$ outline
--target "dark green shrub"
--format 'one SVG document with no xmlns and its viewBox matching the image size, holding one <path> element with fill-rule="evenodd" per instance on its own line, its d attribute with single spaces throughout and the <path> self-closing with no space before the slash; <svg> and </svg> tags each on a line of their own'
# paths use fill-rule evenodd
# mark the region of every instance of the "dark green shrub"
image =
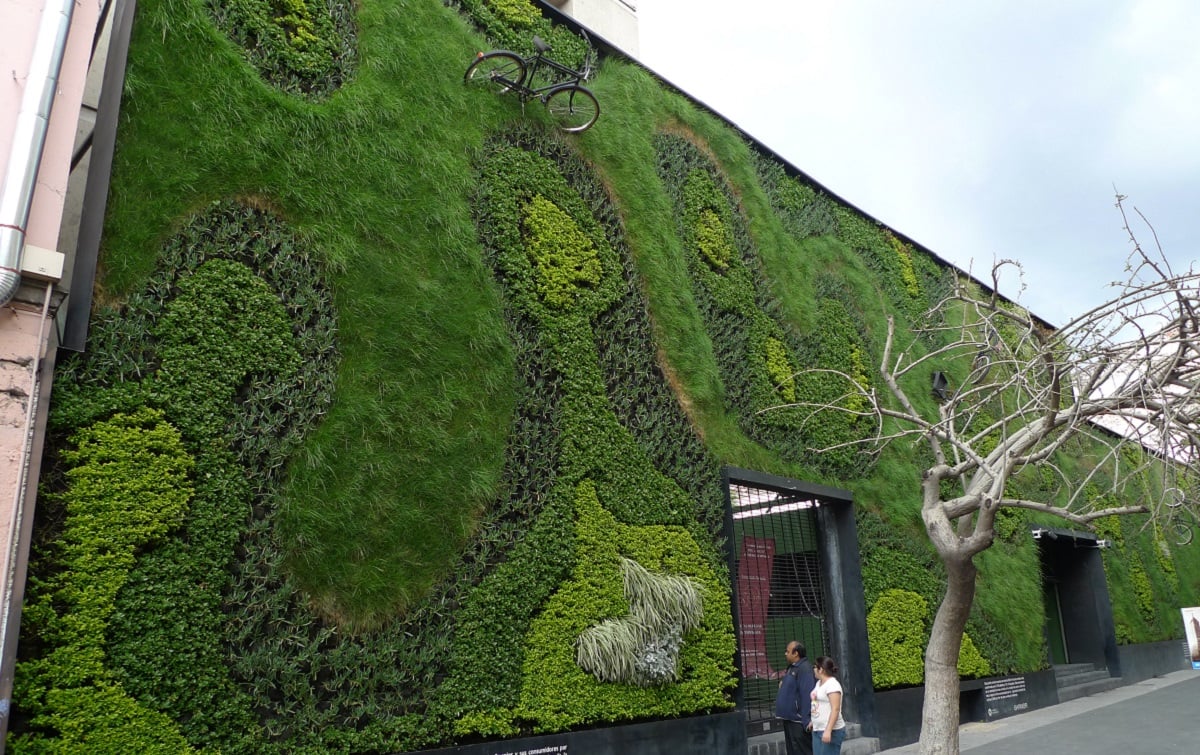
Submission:
<svg viewBox="0 0 1200 755">
<path fill-rule="evenodd" d="M 747 435 L 789 461 L 798 461 L 816 472 L 839 479 L 853 479 L 869 469 L 874 457 L 864 448 L 842 445 L 866 438 L 873 429 L 868 418 L 853 415 L 865 407 L 846 397 L 852 387 L 839 373 L 847 374 L 861 385 L 870 386 L 871 361 L 861 327 L 845 307 L 841 285 L 817 286 L 817 323 L 781 323 L 771 316 L 782 309 L 770 294 L 757 253 L 733 193 L 709 159 L 694 145 L 675 134 L 656 137 L 660 175 L 675 202 L 676 216 L 696 298 L 709 333 L 729 402 Z M 815 410 L 829 404 L 841 406 L 846 412 Z M 819 281 L 831 281 L 831 276 L 816 276 Z M 837 445 L 837 451 L 817 453 Z M 796 407 L 780 406 L 795 401 Z"/>
<path fill-rule="evenodd" d="M 537 631 L 560 595 L 574 593 L 569 570 L 580 567 L 570 517 L 577 484 L 582 484 L 614 520 L 641 527 L 688 522 L 696 534 L 677 528 L 708 570 L 722 562 L 715 548 L 695 545 L 712 542 L 711 523 L 719 521 L 720 508 L 707 493 L 703 517 L 693 514 L 698 505 L 656 468 L 654 459 L 672 449 L 640 447 L 619 422 L 607 400 L 606 384 L 614 389 L 618 401 L 628 401 L 616 382 L 602 375 L 600 351 L 615 357 L 622 339 L 645 332 L 644 314 L 629 312 L 641 296 L 628 285 L 625 254 L 617 258 L 614 247 L 621 248 L 621 229 L 615 222 L 597 223 L 607 200 L 590 174 L 557 139 L 518 131 L 507 141 L 498 140 L 483 156 L 477 208 L 482 236 L 507 295 L 515 332 L 524 333 L 528 317 L 548 347 L 546 359 L 562 377 L 560 431 L 564 450 L 552 475 L 557 482 L 524 539 L 465 601 L 455 642 L 472 642 L 474 637 L 503 649 L 485 668 L 467 658 L 453 662 L 451 674 L 438 693 L 437 709 L 456 722 L 455 729 L 462 735 L 512 735 L 524 727 L 553 731 L 578 720 L 611 721 L 631 718 L 630 703 L 621 696 L 602 696 L 587 704 L 585 713 L 568 713 L 573 704 L 528 670 L 535 659 L 549 657 L 569 662 L 575 674 L 584 674 L 574 663 L 574 639 Z M 567 288 L 576 304 L 554 307 L 538 291 L 538 261 L 562 254 L 564 249 L 595 248 L 600 276 L 593 286 Z M 680 668 L 688 694 L 658 690 L 684 707 L 724 704 L 729 677 L 688 679 L 689 650 L 685 649 Z M 542 197 L 546 214 L 557 219 L 557 227 L 578 228 L 593 244 L 588 247 L 573 233 L 531 233 L 528 209 L 532 197 Z M 609 324 L 619 302 L 625 317 L 638 323 L 633 333 L 622 333 L 615 343 L 597 337 L 594 327 L 616 334 Z M 551 697 L 516 710 L 518 700 L 540 692 Z M 727 604 L 728 586 L 717 580 Z M 697 695 L 709 695 L 708 702 L 697 702 Z M 732 641 L 732 629 L 721 641 Z"/>
<path fill-rule="evenodd" d="M 542 11 L 528 0 L 447 0 L 459 7 L 465 16 L 500 49 L 505 49 L 525 55 L 533 54 L 532 38 L 539 35 L 550 46 L 555 60 L 575 69 L 582 69 L 586 57 L 589 53 L 588 47 L 578 35 L 566 27 L 554 25 L 542 15 Z"/>
<path fill-rule="evenodd" d="M 759 181 L 769 200 L 772 208 L 788 231 L 798 239 L 831 234 L 836 231 L 836 222 L 833 215 L 831 199 L 796 178 L 788 176 L 782 165 L 763 154 L 756 154 L 755 164 Z"/>
<path fill-rule="evenodd" d="M 346 83 L 353 74 L 357 56 L 354 3 L 341 0 L 208 0 L 207 5 L 217 26 L 239 46 L 243 54 L 267 82 L 286 92 L 313 97 L 328 95 Z"/>
<path fill-rule="evenodd" d="M 244 751 L 259 736 L 252 702 L 231 678 L 225 640 L 229 610 L 235 627 L 244 621 L 237 599 L 223 604 L 239 539 L 250 517 L 255 491 L 271 490 L 301 434 L 320 416 L 330 397 L 335 353 L 331 302 L 315 266 L 297 246 L 296 237 L 265 212 L 223 201 L 196 216 L 164 246 L 161 271 L 117 313 L 103 310 L 92 326 L 92 351 L 60 362 L 53 425 L 60 433 L 82 424 L 101 422 L 126 406 L 153 402 L 188 426 L 192 445 L 200 449 L 193 499 L 176 532 L 140 555 L 117 594 L 104 634 L 107 675 L 149 711 L 166 713 L 193 746 Z M 74 473 L 75 457 L 65 453 L 60 462 L 67 481 Z M 50 633 L 36 631 L 36 622 L 26 628 L 50 647 L 59 641 Z M 255 636 L 254 643 L 270 643 L 282 623 Z M 303 626 L 307 609 L 293 609 L 288 622 Z M 183 371 L 191 380 L 175 378 Z"/>
<path fill-rule="evenodd" d="M 230 420 L 230 405 L 250 374 L 293 374 L 301 362 L 294 345 L 286 311 L 265 282 L 241 262 L 214 258 L 178 281 L 178 293 L 167 305 L 151 333 L 157 340 L 160 367 L 152 379 L 151 400 L 167 408 L 180 427 L 197 441 L 205 441 L 224 435 Z"/>
<path fill-rule="evenodd" d="M 826 276 L 819 276 L 815 282 L 821 297 L 816 309 L 816 319 L 810 332 L 802 338 L 797 357 L 799 363 L 817 371 L 804 372 L 795 379 L 797 400 L 812 406 L 837 406 L 838 410 L 815 413 L 802 412 L 790 419 L 790 426 L 797 426 L 796 442 L 811 451 L 821 451 L 813 464 L 819 468 L 842 479 L 853 479 L 869 469 L 874 460 L 871 445 L 847 446 L 843 444 L 871 437 L 874 430 L 871 418 L 865 414 L 869 407 L 859 391 L 869 391 L 874 384 L 873 358 L 866 345 L 862 324 L 857 322 L 843 289 Z"/>
</svg>

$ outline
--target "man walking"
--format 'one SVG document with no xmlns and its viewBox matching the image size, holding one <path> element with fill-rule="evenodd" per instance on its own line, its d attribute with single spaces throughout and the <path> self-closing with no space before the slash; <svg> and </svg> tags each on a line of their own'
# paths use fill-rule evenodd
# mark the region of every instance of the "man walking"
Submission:
<svg viewBox="0 0 1200 755">
<path fill-rule="evenodd" d="M 781 680 L 777 696 L 775 716 L 783 721 L 787 755 L 812 755 L 813 750 L 811 731 L 811 694 L 815 685 L 813 669 L 806 656 L 806 647 L 801 643 L 794 640 L 788 643 L 785 656 L 789 664 Z"/>
</svg>

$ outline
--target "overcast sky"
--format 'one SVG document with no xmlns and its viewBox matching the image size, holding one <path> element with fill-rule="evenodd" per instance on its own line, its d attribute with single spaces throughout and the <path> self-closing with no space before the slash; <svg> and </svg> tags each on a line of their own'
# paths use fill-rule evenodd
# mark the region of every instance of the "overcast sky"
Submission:
<svg viewBox="0 0 1200 755">
<path fill-rule="evenodd" d="M 1149 218 L 1176 272 L 1186 271 L 1200 251 L 1200 5 L 1193 0 L 1024 0 L 952 2 L 875 0 L 638 0 L 641 59 L 647 66 L 742 128 L 832 192 L 962 268 L 986 279 L 994 258 L 1015 258 L 1025 266 L 1025 290 L 1018 298 L 1015 279 L 1000 288 L 1049 322 L 1059 325 L 1116 294 L 1107 284 L 1121 277 L 1130 247 L 1114 204 L 1114 187 Z M 1137 229 L 1144 244 L 1152 242 L 1150 232 Z"/>
</svg>

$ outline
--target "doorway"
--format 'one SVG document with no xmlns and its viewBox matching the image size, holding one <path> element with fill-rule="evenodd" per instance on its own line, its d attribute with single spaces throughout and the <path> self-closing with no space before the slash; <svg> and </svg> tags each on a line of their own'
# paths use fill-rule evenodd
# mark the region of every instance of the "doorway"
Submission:
<svg viewBox="0 0 1200 755">
<path fill-rule="evenodd" d="M 726 493 L 726 538 L 733 597 L 733 608 L 738 651 L 735 659 L 739 672 L 738 707 L 746 712 L 748 733 L 752 736 L 773 730 L 779 723 L 774 717 L 774 700 L 785 665 L 784 650 L 791 639 L 804 643 L 810 659 L 823 655 L 833 656 L 841 668 L 839 678 L 846 692 L 846 719 L 859 723 L 865 736 L 875 736 L 875 714 L 860 562 L 852 499 L 849 492 L 729 466 L 723 470 Z"/>
<path fill-rule="evenodd" d="M 789 641 L 798 640 L 805 645 L 810 659 L 826 654 L 829 634 L 825 613 L 824 583 L 820 563 L 816 510 L 820 503 L 808 496 L 765 489 L 733 480 L 728 486 L 733 522 L 734 580 L 738 612 L 739 663 L 747 717 L 750 724 L 774 718 L 774 701 L 779 682 L 788 664 L 783 655 Z"/>
<path fill-rule="evenodd" d="M 1036 527 L 1031 532 L 1037 543 L 1043 577 L 1042 582 L 1048 659 L 1054 665 L 1091 663 L 1098 669 L 1107 668 L 1111 676 L 1121 676 L 1115 633 L 1115 628 L 1101 554 L 1101 547 L 1094 534 L 1058 528 Z"/>
<path fill-rule="evenodd" d="M 1046 622 L 1046 635 L 1051 665 L 1062 665 L 1070 662 L 1063 630 L 1062 612 L 1058 581 L 1051 577 L 1046 577 L 1043 586 L 1043 593 Z"/>
</svg>

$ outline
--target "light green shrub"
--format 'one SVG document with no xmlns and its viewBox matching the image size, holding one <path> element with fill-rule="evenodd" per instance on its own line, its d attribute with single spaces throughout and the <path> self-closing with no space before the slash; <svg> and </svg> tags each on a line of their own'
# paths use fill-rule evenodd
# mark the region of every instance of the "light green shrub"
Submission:
<svg viewBox="0 0 1200 755">
<path fill-rule="evenodd" d="M 1136 603 L 1144 621 L 1148 624 L 1154 624 L 1156 617 L 1156 612 L 1154 602 L 1154 595 L 1150 580 L 1139 554 L 1133 554 L 1129 566 L 1129 577 L 1136 599 Z"/>
<path fill-rule="evenodd" d="M 971 637 L 964 632 L 961 644 L 957 669 L 960 677 L 975 678 L 989 676 L 992 672 L 991 666 L 976 647 Z"/>
<path fill-rule="evenodd" d="M 911 246 L 903 242 L 890 232 L 885 234 L 888 242 L 894 252 L 904 290 L 914 298 L 921 295 L 920 286 L 913 263 L 913 251 Z"/>
<path fill-rule="evenodd" d="M 679 526 L 624 526 L 600 506 L 594 485 L 587 481 L 579 486 L 575 501 L 576 509 L 577 564 L 570 579 L 562 585 L 533 622 L 525 641 L 524 683 L 515 717 L 533 722 L 534 731 L 554 731 L 591 722 L 670 716 L 731 707 L 727 692 L 735 683 L 732 666 L 734 643 L 728 593 L 689 533 Z M 576 665 L 575 639 L 601 622 L 629 615 L 631 608 L 625 596 L 620 562 L 623 555 L 657 572 L 690 578 L 701 590 L 704 604 L 703 617 L 696 627 L 682 636 L 679 665 L 681 677 L 679 682 L 650 687 L 600 681 Z"/>
<path fill-rule="evenodd" d="M 767 373 L 783 401 L 792 402 L 796 401 L 795 376 L 797 371 L 791 362 L 785 345 L 778 339 L 769 336 L 765 341 L 766 351 L 766 365 Z"/>
<path fill-rule="evenodd" d="M 536 276 L 538 292 L 547 305 L 559 309 L 567 308 L 575 299 L 579 287 L 595 287 L 601 280 L 602 270 L 597 250 L 591 240 L 565 212 L 539 193 L 523 207 L 523 224 L 527 251 Z"/>
<path fill-rule="evenodd" d="M 64 569 L 46 582 L 32 582 L 28 629 L 38 633 L 48 649 L 44 656 L 18 663 L 15 689 L 33 728 L 47 735 L 22 737 L 18 746 L 34 750 L 51 742 L 64 752 L 185 752 L 189 750 L 172 720 L 132 699 L 121 687 L 107 663 L 104 638 L 117 597 L 135 563 L 136 551 L 160 540 L 181 521 L 193 491 L 189 476 L 194 464 L 179 435 L 156 410 L 144 409 L 130 414 L 121 414 L 83 429 L 74 436 L 75 447 L 63 452 L 69 489 L 63 494 L 66 518 L 59 546 Z"/>
<path fill-rule="evenodd" d="M 868 613 L 867 623 L 874 687 L 881 688 L 918 685 L 924 681 L 924 650 L 928 641 L 926 622 L 929 612 L 928 603 L 919 594 L 899 589 L 890 589 L 883 592 Z M 957 669 L 960 676 L 967 677 L 988 676 L 991 672 L 991 666 L 982 656 L 968 634 L 964 632 L 961 643 Z"/>
<path fill-rule="evenodd" d="M 527 29 L 531 27 L 542 17 L 540 10 L 527 0 L 485 0 L 486 5 L 491 9 L 502 22 L 516 29 Z"/>
<path fill-rule="evenodd" d="M 925 622 L 928 612 L 928 604 L 920 595 L 904 590 L 890 589 L 883 592 L 867 614 L 867 627 L 874 687 L 882 688 L 917 685 L 923 681 L 923 650 L 925 642 Z"/>
<path fill-rule="evenodd" d="M 699 211 L 694 232 L 695 244 L 701 256 L 714 270 L 721 271 L 728 268 L 733 252 L 732 243 L 729 237 L 729 232 L 724 226 L 719 216 L 711 208 L 704 208 Z"/>
</svg>

